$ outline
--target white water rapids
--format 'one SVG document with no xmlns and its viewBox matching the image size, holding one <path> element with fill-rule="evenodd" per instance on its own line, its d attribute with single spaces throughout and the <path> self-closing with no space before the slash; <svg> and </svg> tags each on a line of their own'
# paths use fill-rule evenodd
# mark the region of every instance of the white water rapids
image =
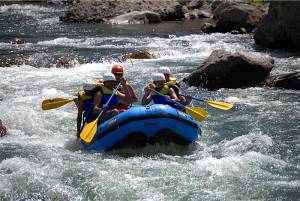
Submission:
<svg viewBox="0 0 300 201">
<path fill-rule="evenodd" d="M 82 151 L 80 143 L 76 139 L 76 107 L 71 103 L 58 109 L 43 111 L 40 103 L 45 99 L 57 97 L 72 98 L 83 82 L 94 81 L 110 70 L 112 64 L 119 63 L 116 58 L 127 51 L 148 50 L 157 58 L 148 60 L 136 60 L 121 63 L 126 69 L 125 77 L 131 82 L 141 99 L 143 86 L 150 81 L 151 73 L 156 72 L 159 66 L 168 66 L 179 80 L 206 60 L 213 50 L 223 48 L 233 52 L 243 50 L 271 56 L 276 60 L 272 73 L 292 72 L 300 69 L 300 59 L 288 52 L 257 49 L 251 35 L 244 35 L 188 33 L 169 33 L 165 36 L 136 33 L 147 26 L 130 27 L 130 35 L 127 27 L 120 26 L 112 27 L 101 25 L 62 25 L 50 14 L 62 10 L 40 6 L 28 6 L 24 8 L 17 5 L 0 6 L 0 19 L 10 16 L 26 17 L 22 31 L 28 41 L 24 44 L 13 45 L 3 39 L 0 40 L 1 55 L 9 55 L 18 52 L 28 53 L 30 59 L 39 61 L 57 54 L 66 55 L 73 53 L 79 57 L 74 67 L 68 69 L 51 67 L 23 65 L 0 68 L 0 118 L 8 129 L 8 135 L 0 139 L 0 200 L 162 200 L 295 200 L 299 199 L 300 175 L 299 133 L 300 129 L 300 97 L 298 91 L 255 87 L 244 89 L 222 89 L 212 92 L 192 87 L 183 86 L 183 92 L 196 97 L 213 99 L 232 102 L 235 106 L 231 111 L 221 111 L 200 103 L 194 103 L 209 111 L 209 116 L 202 124 L 202 137 L 196 144 L 188 147 L 180 147 L 173 145 L 167 147 L 149 146 L 141 150 L 124 150 L 105 153 L 87 153 Z M 3 37 L 20 30 L 18 26 L 0 21 L 3 28 L 0 32 Z M 102 36 L 100 29 L 109 32 L 113 30 L 120 33 Z M 38 20 L 40 23 L 36 32 L 31 31 Z M 21 23 L 15 19 L 16 24 Z"/>
</svg>

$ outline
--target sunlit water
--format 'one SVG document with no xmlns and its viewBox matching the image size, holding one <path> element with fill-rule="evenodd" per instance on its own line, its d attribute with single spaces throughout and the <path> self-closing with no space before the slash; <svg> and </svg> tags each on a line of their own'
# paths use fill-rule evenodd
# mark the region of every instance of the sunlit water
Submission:
<svg viewBox="0 0 300 201">
<path fill-rule="evenodd" d="M 167 147 L 151 146 L 138 150 L 128 149 L 106 153 L 85 153 L 76 138 L 76 107 L 71 103 L 58 109 L 46 111 L 41 110 L 41 102 L 45 99 L 56 97 L 72 98 L 83 82 L 90 82 L 99 78 L 115 64 L 122 55 L 139 50 L 149 50 L 156 59 L 121 62 L 126 69 L 126 77 L 132 84 L 141 99 L 143 86 L 150 81 L 151 73 L 161 66 L 168 66 L 179 80 L 205 61 L 212 51 L 219 48 L 224 48 L 230 51 L 244 50 L 272 56 L 276 60 L 272 74 L 299 71 L 300 59 L 291 53 L 281 51 L 261 50 L 256 47 L 251 35 L 202 34 L 197 26 L 185 27 L 180 22 L 155 25 L 119 25 L 67 24 L 60 23 L 57 16 L 65 9 L 60 7 L 46 7 L 39 5 L 10 5 L 0 7 L 0 49 L 1 57 L 13 57 L 20 53 L 32 60 L 35 65 L 25 65 L 0 68 L 0 118 L 7 127 L 9 134 L 0 139 L 0 200 L 235 200 L 297 200 L 300 196 L 300 136 L 300 95 L 298 91 L 266 88 L 224 89 L 210 92 L 199 88 L 183 86 L 183 92 L 196 97 L 226 101 L 233 103 L 235 108 L 229 111 L 221 111 L 194 101 L 194 105 L 203 107 L 209 111 L 209 116 L 202 124 L 202 137 L 196 144 L 186 147 L 171 145 Z M 52 61 L 66 55 L 73 58 L 75 67 L 69 68 L 56 68 Z M 13 46 L 7 41 L 15 37 L 23 38 L 27 43 Z"/>
</svg>

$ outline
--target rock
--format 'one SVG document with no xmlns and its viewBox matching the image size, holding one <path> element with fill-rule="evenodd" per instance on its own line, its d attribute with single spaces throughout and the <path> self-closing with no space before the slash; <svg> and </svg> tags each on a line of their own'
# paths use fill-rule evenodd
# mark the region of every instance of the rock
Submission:
<svg viewBox="0 0 300 201">
<path fill-rule="evenodd" d="M 2 123 L 1 118 L 0 120 L 0 137 L 2 137 L 7 134 L 7 129 L 6 128 Z"/>
<path fill-rule="evenodd" d="M 69 68 L 73 66 L 74 64 L 73 60 L 68 56 L 64 56 L 59 58 L 53 63 L 55 63 L 57 68 Z"/>
<path fill-rule="evenodd" d="M 216 28 L 217 31 L 222 33 L 229 32 L 233 30 L 237 30 L 241 28 L 246 28 L 247 32 L 251 32 L 258 24 L 264 16 L 266 14 L 266 10 L 261 6 L 257 6 L 241 3 L 227 2 L 226 2 L 219 4 L 219 5 L 213 12 L 214 18 L 217 19 Z"/>
<path fill-rule="evenodd" d="M 245 28 L 241 28 L 237 30 L 233 30 L 229 33 L 234 34 L 243 34 L 247 33 L 247 30 Z"/>
<path fill-rule="evenodd" d="M 144 24 L 149 23 L 149 24 L 153 23 L 157 23 L 161 22 L 161 20 L 159 14 L 154 12 L 148 11 L 135 11 L 115 17 L 114 17 L 109 20 L 110 23 L 117 24 Z"/>
<path fill-rule="evenodd" d="M 186 19 L 190 20 L 198 18 L 198 14 L 195 12 L 189 12 L 184 14 L 185 18 Z"/>
<path fill-rule="evenodd" d="M 270 3 L 268 16 L 267 14 L 255 31 L 254 38 L 256 43 L 262 46 L 270 48 L 276 48 L 294 50 L 299 50 L 300 48 L 300 1 L 272 1 Z"/>
<path fill-rule="evenodd" d="M 245 52 L 230 53 L 222 49 L 213 51 L 205 63 L 183 80 L 189 85 L 198 86 L 212 90 L 223 88 L 238 88 L 254 86 L 261 83 L 266 78 L 273 67 L 274 60 L 269 57 L 263 57 L 249 53 Z"/>
<path fill-rule="evenodd" d="M 15 38 L 11 40 L 8 42 L 11 44 L 24 44 L 25 42 L 25 40 L 19 38 Z"/>
<path fill-rule="evenodd" d="M 211 17 L 211 13 L 208 12 L 203 10 L 197 10 L 197 14 L 198 18 L 210 18 Z"/>
<path fill-rule="evenodd" d="M 295 73 L 290 73 L 278 75 L 272 76 L 267 79 L 265 84 L 269 87 L 276 87 L 295 90 L 300 90 L 300 72 L 293 72 Z"/>
<path fill-rule="evenodd" d="M 124 0 L 96 0 L 92 1 L 82 0 L 77 3 L 73 4 L 63 17 L 60 17 L 60 20 L 66 22 L 87 22 L 102 23 L 107 22 L 111 19 L 117 16 L 123 15 L 129 13 L 133 11 L 150 11 L 159 14 L 161 20 L 166 21 L 182 19 L 184 18 L 184 14 L 182 10 L 182 5 L 178 4 L 178 0 L 168 0 L 160 1 L 144 0 L 140 1 Z"/>
<path fill-rule="evenodd" d="M 205 33 L 211 33 L 215 32 L 216 28 L 217 27 L 213 24 L 209 23 L 204 23 L 201 28 L 201 30 Z"/>
<path fill-rule="evenodd" d="M 56 4 L 54 5 L 61 4 L 72 4 L 78 2 L 78 0 L 46 0 L 47 3 L 52 4 Z"/>
<path fill-rule="evenodd" d="M 19 56 L 21 57 L 9 58 L 0 58 L 0 67 L 9 67 L 15 65 L 21 65 L 26 63 L 26 61 L 23 57 Z"/>
<path fill-rule="evenodd" d="M 203 4 L 203 0 L 193 0 L 189 1 L 189 3 L 187 4 L 187 8 L 190 9 L 197 9 L 201 8 Z"/>
<path fill-rule="evenodd" d="M 213 0 L 211 4 L 211 10 L 214 11 L 222 2 L 223 4 L 225 0 Z"/>
<path fill-rule="evenodd" d="M 138 51 L 140 52 L 132 53 L 126 56 L 127 59 L 150 59 L 154 58 L 153 55 L 148 52 L 144 51 Z"/>
</svg>

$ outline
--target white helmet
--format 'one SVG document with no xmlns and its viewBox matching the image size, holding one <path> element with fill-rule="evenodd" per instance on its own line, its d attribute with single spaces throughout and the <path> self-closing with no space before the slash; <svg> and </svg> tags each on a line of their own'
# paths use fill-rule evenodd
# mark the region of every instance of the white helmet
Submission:
<svg viewBox="0 0 300 201">
<path fill-rule="evenodd" d="M 156 81 L 166 81 L 165 78 L 165 76 L 161 73 L 156 73 L 152 75 L 152 78 L 153 82 Z"/>
<path fill-rule="evenodd" d="M 104 83 L 106 81 L 116 81 L 115 75 L 111 73 L 107 73 L 103 75 L 103 79 Z"/>
<path fill-rule="evenodd" d="M 170 76 L 171 72 L 170 69 L 167 67 L 160 67 L 159 70 L 160 73 L 165 74 L 169 74 Z"/>
<path fill-rule="evenodd" d="M 90 83 L 84 83 L 83 85 L 83 89 L 87 91 L 90 91 L 94 89 L 95 87 L 95 85 Z"/>
</svg>

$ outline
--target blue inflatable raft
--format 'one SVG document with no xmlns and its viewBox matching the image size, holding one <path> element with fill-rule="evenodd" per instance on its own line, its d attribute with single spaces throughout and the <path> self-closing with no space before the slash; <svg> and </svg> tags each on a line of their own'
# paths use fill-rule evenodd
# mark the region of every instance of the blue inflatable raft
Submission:
<svg viewBox="0 0 300 201">
<path fill-rule="evenodd" d="M 167 105 L 156 104 L 149 106 L 141 106 L 133 107 L 126 111 L 104 122 L 98 126 L 96 135 L 91 143 L 87 144 L 86 150 L 91 151 L 104 151 L 129 147 L 134 148 L 146 146 L 148 144 L 153 144 L 157 143 L 162 144 L 169 144 L 170 142 L 181 145 L 186 145 L 195 142 L 201 134 L 200 125 L 197 121 L 187 114 L 177 110 Z"/>
</svg>

